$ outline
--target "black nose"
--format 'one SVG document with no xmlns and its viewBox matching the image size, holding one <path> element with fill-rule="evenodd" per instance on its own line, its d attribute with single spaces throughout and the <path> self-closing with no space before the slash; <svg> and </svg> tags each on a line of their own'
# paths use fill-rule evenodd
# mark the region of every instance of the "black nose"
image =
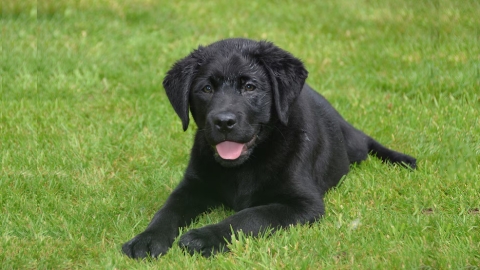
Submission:
<svg viewBox="0 0 480 270">
<path fill-rule="evenodd" d="M 215 126 L 220 132 L 225 133 L 231 131 L 236 124 L 237 122 L 236 116 L 232 113 L 228 112 L 222 112 L 224 113 L 219 113 L 213 117 L 213 122 Z"/>
</svg>

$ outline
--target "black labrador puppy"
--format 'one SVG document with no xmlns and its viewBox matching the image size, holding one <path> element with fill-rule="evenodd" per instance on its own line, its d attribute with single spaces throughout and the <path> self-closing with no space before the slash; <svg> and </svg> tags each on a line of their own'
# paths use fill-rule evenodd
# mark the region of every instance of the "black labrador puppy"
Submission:
<svg viewBox="0 0 480 270">
<path fill-rule="evenodd" d="M 235 210 L 235 214 L 218 223 L 187 231 L 179 240 L 179 245 L 190 253 L 198 252 L 207 257 L 218 252 L 227 250 L 226 245 L 232 234 L 239 231 L 254 236 L 269 229 L 273 230 L 295 224 L 304 224 L 314 222 L 324 214 L 323 198 L 326 191 L 338 184 L 339 180 L 349 171 L 350 164 L 361 162 L 371 153 L 386 162 L 403 165 L 415 169 L 416 158 L 388 149 L 347 122 L 324 98 L 305 83 L 308 73 L 300 60 L 269 42 L 244 39 L 227 39 L 199 48 L 183 59 L 177 62 L 167 74 L 163 84 L 171 104 L 183 123 L 184 131 L 189 126 L 189 109 L 198 128 L 191 153 L 190 160 L 183 179 L 144 231 L 122 246 L 122 251 L 131 258 L 156 257 L 166 253 L 179 233 L 179 227 L 187 225 L 198 215 L 212 208 L 223 204 Z"/>
</svg>

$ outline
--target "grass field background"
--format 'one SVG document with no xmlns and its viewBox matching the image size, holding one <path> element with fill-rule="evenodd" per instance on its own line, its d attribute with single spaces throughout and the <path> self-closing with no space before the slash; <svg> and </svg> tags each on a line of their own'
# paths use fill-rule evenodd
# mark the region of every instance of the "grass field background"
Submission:
<svg viewBox="0 0 480 270">
<path fill-rule="evenodd" d="M 97 0 L 59 1 L 3 0 L 1 21 L 2 35 L 0 126 L 0 263 L 3 269 L 36 268 L 145 269 L 401 269 L 480 269 L 480 5 L 478 1 L 433 0 L 429 1 L 398 0 L 250 1 L 175 1 L 130 0 L 120 1 Z M 167 255 L 155 261 L 134 261 L 121 254 L 121 244 L 142 231 L 181 178 L 187 163 L 195 126 L 184 133 L 179 120 L 170 106 L 161 85 L 165 73 L 172 64 L 195 48 L 227 37 L 244 37 L 270 40 L 302 59 L 310 72 L 308 83 L 328 98 L 347 120 L 384 144 L 417 157 L 419 168 L 416 172 L 385 165 L 373 157 L 353 169 L 339 187 L 326 196 L 326 214 L 323 220 L 311 226 L 296 226 L 268 237 L 232 239 L 231 252 L 211 259 L 186 255 L 175 245 Z M 219 221 L 231 213 L 229 209 L 218 209 L 200 217 L 192 228 Z"/>
</svg>

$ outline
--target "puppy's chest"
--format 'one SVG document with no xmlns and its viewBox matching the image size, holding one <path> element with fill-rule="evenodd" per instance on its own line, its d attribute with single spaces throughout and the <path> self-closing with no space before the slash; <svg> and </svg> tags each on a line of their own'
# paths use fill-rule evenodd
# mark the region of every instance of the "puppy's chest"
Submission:
<svg viewBox="0 0 480 270">
<path fill-rule="evenodd" d="M 231 175 L 229 179 L 222 179 L 223 184 L 219 192 L 224 204 L 236 211 L 262 204 L 263 199 L 270 196 L 269 191 L 262 187 L 266 180 L 264 176 L 252 174 L 242 175 Z"/>
</svg>

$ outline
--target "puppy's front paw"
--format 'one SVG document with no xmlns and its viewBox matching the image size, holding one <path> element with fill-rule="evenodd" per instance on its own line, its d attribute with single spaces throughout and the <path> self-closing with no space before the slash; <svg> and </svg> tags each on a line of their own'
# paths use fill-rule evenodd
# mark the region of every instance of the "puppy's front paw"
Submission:
<svg viewBox="0 0 480 270">
<path fill-rule="evenodd" d="M 162 238 L 158 233 L 150 232 L 143 232 L 132 239 L 128 242 L 124 243 L 122 247 L 122 251 L 130 258 L 140 259 L 148 257 L 156 258 L 167 253 L 172 244 L 171 241 Z"/>
<path fill-rule="evenodd" d="M 217 234 L 216 234 L 214 230 L 210 228 L 204 227 L 205 228 L 195 229 L 189 231 L 182 236 L 179 241 L 179 246 L 187 251 L 192 255 L 196 252 L 200 253 L 203 257 L 209 257 L 216 254 L 220 252 L 227 252 L 228 250 L 225 239 Z"/>
</svg>

